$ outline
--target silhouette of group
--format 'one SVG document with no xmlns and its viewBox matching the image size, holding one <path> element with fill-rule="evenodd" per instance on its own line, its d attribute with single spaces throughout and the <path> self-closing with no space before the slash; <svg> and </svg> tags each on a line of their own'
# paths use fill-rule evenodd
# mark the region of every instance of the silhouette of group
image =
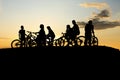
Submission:
<svg viewBox="0 0 120 80">
<path fill-rule="evenodd" d="M 53 30 L 52 30 L 50 26 L 47 26 L 48 34 L 45 33 L 44 24 L 40 24 L 40 30 L 39 31 L 36 39 L 37 47 L 43 46 L 47 46 L 46 43 L 50 46 L 53 46 L 53 42 L 55 38 L 55 34 Z M 72 25 L 72 27 L 68 24 L 67 23 L 66 28 L 65 37 L 68 43 L 69 46 L 70 42 L 70 41 L 74 41 L 75 45 L 77 45 L 77 43 L 76 39 L 79 34 L 80 36 L 80 29 L 78 25 L 75 20 L 72 20 L 73 27 Z M 91 46 L 91 38 L 93 33 L 94 35 L 94 25 L 92 24 L 92 20 L 89 20 L 87 24 L 85 26 L 85 30 L 84 28 L 85 32 L 85 38 L 84 45 L 86 46 L 88 46 L 86 45 Z M 25 37 L 26 33 L 25 35 L 25 30 L 23 25 L 21 25 L 21 29 L 19 31 L 19 38 L 21 42 L 21 46 L 22 48 L 25 44 Z M 46 40 L 47 40 L 48 38 L 49 42 L 48 44 Z"/>
<path fill-rule="evenodd" d="M 69 23 L 67 26 L 66 24 L 66 31 L 65 38 L 67 39 L 68 45 L 69 45 L 71 41 L 74 41 L 75 45 L 77 45 L 77 41 L 76 40 L 78 34 L 79 36 L 80 32 L 79 27 L 76 22 L 75 20 L 72 20 L 73 27 L 70 27 Z"/>
<path fill-rule="evenodd" d="M 49 46 L 52 46 L 53 40 L 54 42 L 55 34 L 51 28 L 50 26 L 47 26 L 48 33 L 47 36 L 45 32 L 44 25 L 42 24 L 40 24 L 40 29 L 38 33 L 37 31 L 38 34 L 36 40 L 35 40 L 37 44 L 37 47 L 44 46 L 46 46 L 46 39 L 50 40 L 49 41 Z M 20 47 L 25 47 L 26 40 L 25 39 L 25 34 L 26 36 L 25 30 L 23 25 L 21 25 L 21 29 L 19 31 L 19 37 L 21 45 Z"/>
</svg>

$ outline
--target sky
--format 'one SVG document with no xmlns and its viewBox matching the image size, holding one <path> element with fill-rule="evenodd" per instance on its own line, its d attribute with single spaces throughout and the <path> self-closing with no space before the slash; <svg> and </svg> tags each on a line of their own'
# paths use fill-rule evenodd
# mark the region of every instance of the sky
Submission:
<svg viewBox="0 0 120 80">
<path fill-rule="evenodd" d="M 80 35 L 84 35 L 84 27 L 86 23 L 90 20 L 93 20 L 93 23 L 95 27 L 95 35 L 98 37 L 99 41 L 99 45 L 106 46 L 114 47 L 115 48 L 120 49 L 120 36 L 119 38 L 120 32 L 120 11 L 119 6 L 120 0 L 0 0 L 0 48 L 9 48 L 12 40 L 17 39 L 18 37 L 18 32 L 20 28 L 21 25 L 23 25 L 27 31 L 38 32 L 40 24 L 44 24 L 46 33 L 47 35 L 47 31 L 46 26 L 51 26 L 56 35 L 56 38 L 60 37 L 62 32 L 65 32 L 66 26 L 68 24 L 70 24 L 72 28 L 72 22 L 73 19 L 77 21 L 77 23 L 79 26 L 81 33 Z"/>
</svg>

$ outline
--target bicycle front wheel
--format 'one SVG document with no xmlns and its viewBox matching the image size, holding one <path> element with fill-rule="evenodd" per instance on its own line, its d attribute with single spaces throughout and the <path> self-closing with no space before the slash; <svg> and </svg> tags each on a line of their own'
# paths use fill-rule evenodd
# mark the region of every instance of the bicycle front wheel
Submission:
<svg viewBox="0 0 120 80">
<path fill-rule="evenodd" d="M 85 36 L 79 36 L 77 40 L 79 46 L 84 46 Z"/>
<path fill-rule="evenodd" d="M 92 46 L 98 46 L 98 38 L 94 36 L 93 35 L 92 42 Z"/>
<path fill-rule="evenodd" d="M 11 48 L 20 48 L 21 44 L 20 40 L 18 39 L 16 39 L 12 41 L 11 44 Z"/>
<path fill-rule="evenodd" d="M 68 43 L 66 39 L 59 39 L 59 43 L 58 41 L 59 45 L 59 46 L 63 47 L 67 46 Z"/>
</svg>

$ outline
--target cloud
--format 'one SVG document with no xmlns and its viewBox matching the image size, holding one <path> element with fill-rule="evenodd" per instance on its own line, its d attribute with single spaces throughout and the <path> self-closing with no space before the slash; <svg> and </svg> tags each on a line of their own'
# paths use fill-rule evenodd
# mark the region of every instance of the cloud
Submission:
<svg viewBox="0 0 120 80">
<path fill-rule="evenodd" d="M 110 6 L 106 3 L 102 3 L 92 2 L 90 3 L 84 3 L 80 4 L 81 7 L 90 8 L 95 8 L 99 9 L 108 8 Z"/>
<path fill-rule="evenodd" d="M 94 25 L 95 25 L 95 29 L 104 29 L 113 28 L 117 26 L 120 26 L 120 22 L 118 21 L 101 21 L 93 19 Z"/>
<path fill-rule="evenodd" d="M 111 15 L 110 10 L 106 9 L 102 10 L 98 13 L 95 13 L 94 16 L 89 20 L 92 20 L 96 30 L 104 29 L 113 28 L 117 26 L 120 26 L 120 21 L 114 20 L 116 21 L 104 20 L 107 18 L 111 18 Z M 77 22 L 78 24 L 79 25 L 83 28 L 85 25 L 86 24 L 88 23 L 83 21 L 84 22 L 78 22 L 80 21 Z"/>
<path fill-rule="evenodd" d="M 101 12 L 97 14 L 96 13 L 96 17 L 102 18 L 106 18 L 111 16 L 111 14 L 109 10 L 105 9 L 103 10 L 101 10 Z"/>
</svg>

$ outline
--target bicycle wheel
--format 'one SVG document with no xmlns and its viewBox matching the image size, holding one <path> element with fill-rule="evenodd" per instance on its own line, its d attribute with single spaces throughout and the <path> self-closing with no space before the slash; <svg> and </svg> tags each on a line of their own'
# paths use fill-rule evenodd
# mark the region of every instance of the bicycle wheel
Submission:
<svg viewBox="0 0 120 80">
<path fill-rule="evenodd" d="M 93 35 L 91 43 L 93 47 L 94 46 L 98 46 L 98 38 L 94 36 Z"/>
<path fill-rule="evenodd" d="M 53 46 L 57 47 L 58 45 L 58 39 L 55 39 L 53 42 Z"/>
<path fill-rule="evenodd" d="M 66 39 L 61 39 L 63 38 L 59 39 L 59 43 L 58 41 L 59 45 L 59 46 L 63 47 L 67 46 L 68 43 Z"/>
<path fill-rule="evenodd" d="M 29 41 L 27 43 L 27 47 L 36 47 L 37 45 L 36 41 L 34 40 Z"/>
<path fill-rule="evenodd" d="M 78 46 L 84 46 L 85 36 L 80 36 L 77 38 L 77 42 Z"/>
<path fill-rule="evenodd" d="M 16 39 L 12 41 L 11 44 L 11 48 L 20 48 L 21 44 L 19 39 Z"/>
<path fill-rule="evenodd" d="M 66 41 L 66 46 L 73 47 L 75 44 L 75 42 L 71 39 L 68 41 Z"/>
</svg>

